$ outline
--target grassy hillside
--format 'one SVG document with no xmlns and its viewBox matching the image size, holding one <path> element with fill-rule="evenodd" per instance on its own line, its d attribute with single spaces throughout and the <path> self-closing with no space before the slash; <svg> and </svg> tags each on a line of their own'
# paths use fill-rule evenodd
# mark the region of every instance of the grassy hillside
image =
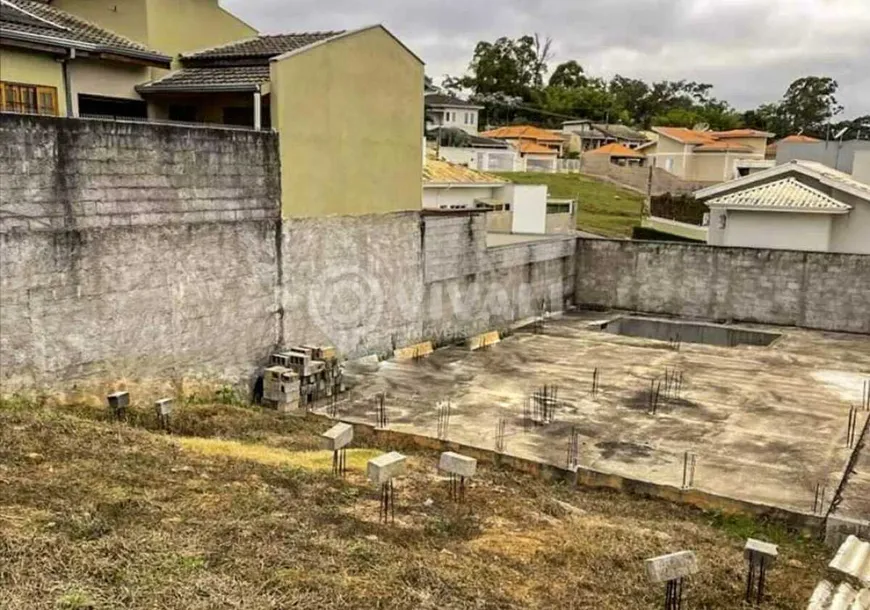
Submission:
<svg viewBox="0 0 870 610">
<path fill-rule="evenodd" d="M 640 217 L 644 197 L 638 193 L 579 174 L 515 173 L 500 173 L 502 177 L 521 184 L 548 184 L 550 197 L 577 199 L 579 204 L 578 229 L 610 237 L 629 237 L 633 226 L 640 224 Z"/>
<path fill-rule="evenodd" d="M 318 436 L 329 424 L 315 418 L 288 418 L 252 408 L 214 404 L 183 405 L 173 421 L 173 435 L 157 431 L 151 408 L 134 409 L 132 424 L 109 422 L 103 409 L 72 406 L 54 408 L 20 402 L 0 404 L 0 605 L 4 610 L 159 609 L 169 610 L 244 609 L 565 609 L 630 610 L 659 607 L 663 587 L 649 587 L 641 569 L 644 557 L 690 548 L 699 554 L 701 572 L 687 585 L 687 608 L 738 608 L 743 589 L 743 536 L 753 535 L 780 543 L 780 559 L 767 581 L 771 599 L 763 608 L 802 608 L 824 568 L 826 552 L 815 544 L 776 527 L 604 491 L 574 489 L 484 465 L 471 485 L 464 507 L 449 503 L 446 480 L 435 475 L 437 454 L 409 451 L 409 474 L 398 481 L 395 525 L 379 524 L 377 491 L 363 477 L 365 459 L 383 449 L 372 438 L 357 438 L 344 481 L 331 476 L 329 455 L 317 451 Z"/>
</svg>

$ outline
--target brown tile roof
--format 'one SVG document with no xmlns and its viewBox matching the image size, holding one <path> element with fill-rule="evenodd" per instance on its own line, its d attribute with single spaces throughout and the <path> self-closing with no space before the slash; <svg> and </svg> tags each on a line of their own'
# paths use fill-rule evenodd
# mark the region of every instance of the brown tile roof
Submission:
<svg viewBox="0 0 870 610">
<path fill-rule="evenodd" d="M 82 50 L 97 53 L 105 53 L 138 58 L 160 66 L 168 67 L 171 58 L 150 49 L 146 46 L 102 28 L 79 17 L 42 2 L 31 0 L 1 0 L 0 5 L 0 34 L 11 39 L 39 41 L 49 45 L 70 46 Z"/>
<path fill-rule="evenodd" d="M 513 126 L 505 126 L 482 132 L 481 135 L 492 138 L 505 139 L 526 139 L 539 141 L 562 142 L 563 138 L 555 134 L 553 131 L 529 125 L 515 125 Z"/>
<path fill-rule="evenodd" d="M 292 51 L 300 49 L 344 33 L 343 31 L 331 31 L 269 35 L 263 35 L 181 55 L 183 60 L 210 60 L 251 58 L 268 59 Z"/>
<path fill-rule="evenodd" d="M 523 139 L 519 141 L 519 145 L 518 147 L 521 154 L 536 154 L 557 155 L 558 151 L 531 141 Z"/>
<path fill-rule="evenodd" d="M 739 138 L 769 138 L 774 136 L 774 134 L 767 132 L 751 129 L 739 129 L 735 130 L 712 132 L 709 133 L 718 139 Z"/>
<path fill-rule="evenodd" d="M 755 152 L 754 149 L 746 145 L 731 142 L 721 141 L 716 141 L 709 143 L 696 146 L 693 150 L 693 152 L 739 152 L 748 153 Z"/>
<path fill-rule="evenodd" d="M 432 186 L 454 184 L 481 185 L 495 185 L 506 184 L 506 181 L 496 176 L 471 169 L 465 166 L 450 163 L 446 161 L 427 158 L 423 170 L 423 180 L 424 186 L 428 185 Z"/>
<path fill-rule="evenodd" d="M 822 141 L 816 138 L 800 134 L 795 134 L 784 137 L 776 143 L 814 143 Z"/>
<path fill-rule="evenodd" d="M 600 154 L 617 157 L 645 158 L 646 156 L 621 144 L 617 143 L 611 143 L 588 152 L 588 154 Z"/>
<path fill-rule="evenodd" d="M 713 142 L 716 138 L 709 132 L 698 131 L 680 127 L 653 127 L 653 131 L 659 134 L 678 141 L 685 144 L 704 144 Z"/>
<path fill-rule="evenodd" d="M 159 79 L 137 86 L 136 90 L 142 94 L 181 91 L 255 91 L 260 84 L 270 81 L 270 69 L 268 65 L 258 66 L 193 67 L 177 70 Z"/>
</svg>

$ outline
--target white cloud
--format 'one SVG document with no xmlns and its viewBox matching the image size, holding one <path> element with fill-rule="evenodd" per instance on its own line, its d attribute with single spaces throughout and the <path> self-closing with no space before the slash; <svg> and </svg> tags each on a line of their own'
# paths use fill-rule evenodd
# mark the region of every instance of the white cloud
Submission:
<svg viewBox="0 0 870 610">
<path fill-rule="evenodd" d="M 537 32 L 553 38 L 557 62 L 576 58 L 590 73 L 608 77 L 616 73 L 643 79 L 687 79 L 713 83 L 714 94 L 743 109 L 779 99 L 791 81 L 809 74 L 831 76 L 840 82 L 839 98 L 849 116 L 870 114 L 870 0 L 539 0 L 533 3 L 526 0 L 443 0 L 437 3 L 422 0 L 226 0 L 221 4 L 266 32 L 285 32 L 318 29 L 351 28 L 374 23 L 384 23 L 427 62 L 427 72 L 434 77 L 464 72 L 477 41 Z"/>
</svg>

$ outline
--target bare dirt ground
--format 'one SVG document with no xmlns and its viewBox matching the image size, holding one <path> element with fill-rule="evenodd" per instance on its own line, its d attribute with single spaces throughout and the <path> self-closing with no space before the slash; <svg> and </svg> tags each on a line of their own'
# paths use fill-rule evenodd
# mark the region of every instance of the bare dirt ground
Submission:
<svg viewBox="0 0 870 610">
<path fill-rule="evenodd" d="M 214 404 L 182 404 L 172 423 L 173 435 L 157 431 L 150 405 L 134 409 L 128 424 L 109 422 L 104 409 L 79 406 L 50 407 L 21 401 L 0 403 L 0 607 L 10 610 L 85 609 L 332 609 L 389 608 L 630 610 L 661 607 L 662 589 L 648 586 L 641 564 L 646 557 L 686 549 L 696 550 L 702 571 L 688 583 L 686 607 L 696 609 L 740 609 L 744 575 L 743 542 L 750 535 L 780 544 L 780 560 L 768 578 L 770 597 L 761 608 L 789 610 L 802 607 L 823 572 L 828 552 L 815 542 L 772 525 L 609 492 L 576 489 L 485 466 L 469 488 L 466 506 L 458 507 L 448 501 L 446 481 L 435 474 L 436 454 L 410 451 L 409 474 L 398 481 L 395 525 L 379 524 L 377 493 L 360 471 L 370 449 L 385 450 L 402 447 L 373 447 L 371 439 L 357 438 L 346 480 L 333 478 L 325 455 L 313 452 L 327 423 L 318 418 L 289 418 L 252 408 Z"/>
</svg>

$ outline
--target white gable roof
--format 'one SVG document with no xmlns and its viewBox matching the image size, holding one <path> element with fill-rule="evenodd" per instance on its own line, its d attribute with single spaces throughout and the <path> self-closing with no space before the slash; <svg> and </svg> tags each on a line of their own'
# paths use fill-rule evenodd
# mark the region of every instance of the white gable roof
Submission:
<svg viewBox="0 0 870 610">
<path fill-rule="evenodd" d="M 708 187 L 695 192 L 696 199 L 703 200 L 709 199 L 771 181 L 771 179 L 796 174 L 804 175 L 817 180 L 822 184 L 858 197 L 870 203 L 870 185 L 857 181 L 849 175 L 816 162 L 800 160 L 795 160 L 742 178 Z"/>
<path fill-rule="evenodd" d="M 824 213 L 847 213 L 851 210 L 850 206 L 798 181 L 792 177 L 738 190 L 704 202 L 709 208 L 717 208 L 768 211 L 790 211 Z"/>
</svg>

